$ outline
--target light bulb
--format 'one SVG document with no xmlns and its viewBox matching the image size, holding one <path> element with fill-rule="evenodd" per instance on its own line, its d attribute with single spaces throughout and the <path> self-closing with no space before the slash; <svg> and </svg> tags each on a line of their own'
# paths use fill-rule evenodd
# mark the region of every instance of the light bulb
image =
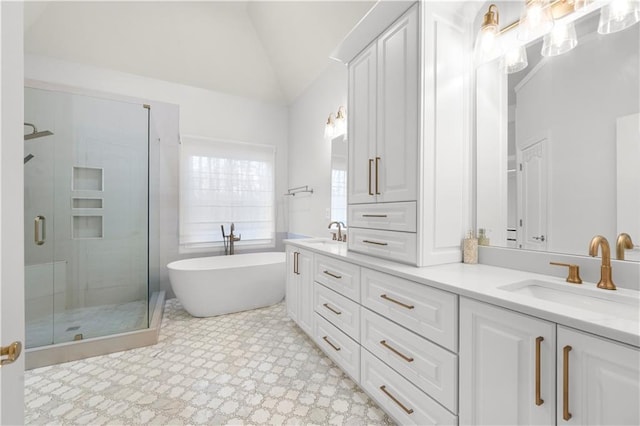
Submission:
<svg viewBox="0 0 640 426">
<path fill-rule="evenodd" d="M 508 74 L 516 73 L 526 68 L 528 65 L 527 55 L 525 46 L 520 46 L 507 51 L 503 59 L 503 63 L 504 71 Z"/>
</svg>

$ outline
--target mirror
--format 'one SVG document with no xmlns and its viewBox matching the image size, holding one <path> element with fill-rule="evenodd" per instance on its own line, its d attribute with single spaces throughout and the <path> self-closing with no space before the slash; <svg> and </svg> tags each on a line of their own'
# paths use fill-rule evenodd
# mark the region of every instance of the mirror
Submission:
<svg viewBox="0 0 640 426">
<path fill-rule="evenodd" d="M 609 240 L 613 259 L 617 236 L 623 232 L 631 236 L 636 247 L 625 251 L 626 260 L 640 261 L 640 24 L 606 36 L 597 33 L 600 12 L 596 11 L 575 21 L 579 44 L 572 50 L 559 56 L 541 57 L 541 39 L 527 45 L 528 67 L 518 73 L 505 75 L 497 60 L 479 67 L 477 74 L 477 227 L 485 230 L 488 245 L 587 256 L 590 239 L 599 233 Z"/>
<path fill-rule="evenodd" d="M 343 134 L 331 140 L 331 221 L 340 221 L 347 225 L 347 146 L 347 141 Z"/>
</svg>

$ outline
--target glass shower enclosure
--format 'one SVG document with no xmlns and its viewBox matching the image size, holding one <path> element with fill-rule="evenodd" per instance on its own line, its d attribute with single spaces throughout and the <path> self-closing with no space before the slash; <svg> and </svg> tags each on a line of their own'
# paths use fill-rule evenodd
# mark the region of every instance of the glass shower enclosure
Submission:
<svg viewBox="0 0 640 426">
<path fill-rule="evenodd" d="M 25 129 L 24 152 L 26 347 L 32 348 L 137 330 L 149 327 L 149 108 L 144 105 L 71 93 L 25 87 Z"/>
</svg>

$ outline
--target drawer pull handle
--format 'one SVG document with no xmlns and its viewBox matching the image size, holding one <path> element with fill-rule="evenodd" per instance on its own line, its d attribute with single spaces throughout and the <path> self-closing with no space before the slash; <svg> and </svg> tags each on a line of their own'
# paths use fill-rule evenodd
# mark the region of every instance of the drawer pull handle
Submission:
<svg viewBox="0 0 640 426">
<path fill-rule="evenodd" d="M 363 240 L 363 243 L 378 245 L 382 246 L 386 246 L 389 244 L 387 243 L 379 242 L 368 240 Z"/>
<path fill-rule="evenodd" d="M 376 179 L 375 186 L 376 190 L 375 191 L 376 195 L 381 195 L 381 193 L 379 191 L 379 164 L 381 159 L 380 157 L 376 157 L 375 165 L 375 169 Z"/>
<path fill-rule="evenodd" d="M 324 336 L 322 339 L 326 342 L 336 351 L 340 351 L 342 349 L 339 347 L 334 345 L 328 338 L 328 336 Z"/>
<path fill-rule="evenodd" d="M 541 397 L 541 342 L 545 339 L 541 336 L 536 337 L 535 373 L 535 404 L 538 406 L 543 405 L 544 401 Z"/>
<path fill-rule="evenodd" d="M 406 356 L 396 349 L 389 345 L 386 341 L 387 340 L 381 340 L 380 343 L 383 346 L 406 361 L 409 362 L 413 362 L 414 358 Z"/>
<path fill-rule="evenodd" d="M 412 414 L 414 411 L 413 409 L 409 409 L 403 404 L 394 396 L 388 391 L 386 389 L 386 385 L 382 385 L 381 387 L 380 385 L 380 390 L 386 394 L 389 398 L 399 406 L 408 414 Z"/>
<path fill-rule="evenodd" d="M 328 303 L 324 303 L 323 306 L 327 309 L 331 311 L 337 315 L 341 315 L 341 311 L 339 311 L 331 307 Z"/>
<path fill-rule="evenodd" d="M 386 218 L 389 216 L 386 214 L 362 214 L 362 217 L 365 218 Z"/>
<path fill-rule="evenodd" d="M 392 298 L 386 295 L 387 294 L 381 294 L 380 297 L 391 302 L 399 305 L 407 309 L 413 309 L 416 307 L 413 305 L 408 305 Z"/>
<path fill-rule="evenodd" d="M 371 173 L 373 161 L 373 159 L 369 159 L 368 162 L 369 162 L 368 169 L 368 193 L 371 197 L 372 196 L 375 194 L 372 192 L 371 179 Z"/>
<path fill-rule="evenodd" d="M 324 271 L 323 272 L 323 273 L 337 279 L 341 279 L 342 277 L 343 276 L 337 275 L 336 275 L 332 273 L 327 270 L 326 270 Z"/>
<path fill-rule="evenodd" d="M 572 347 L 568 345 L 563 348 L 563 420 L 568 421 L 573 417 L 569 411 L 569 353 L 572 349 Z"/>
</svg>

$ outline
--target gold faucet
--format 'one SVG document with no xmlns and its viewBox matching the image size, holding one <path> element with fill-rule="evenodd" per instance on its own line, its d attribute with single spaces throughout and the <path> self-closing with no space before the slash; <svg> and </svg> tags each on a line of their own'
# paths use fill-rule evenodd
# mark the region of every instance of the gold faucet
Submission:
<svg viewBox="0 0 640 426">
<path fill-rule="evenodd" d="M 616 287 L 612 280 L 612 271 L 610 257 L 610 247 L 606 238 L 600 235 L 597 235 L 591 239 L 589 250 L 589 256 L 596 257 L 598 253 L 598 247 L 601 247 L 602 256 L 601 273 L 601 278 L 597 285 L 598 288 L 610 290 L 616 290 Z"/>
<path fill-rule="evenodd" d="M 625 233 L 618 234 L 616 245 L 616 260 L 624 260 L 625 256 L 625 249 L 633 249 L 633 243 L 629 234 Z"/>
</svg>

